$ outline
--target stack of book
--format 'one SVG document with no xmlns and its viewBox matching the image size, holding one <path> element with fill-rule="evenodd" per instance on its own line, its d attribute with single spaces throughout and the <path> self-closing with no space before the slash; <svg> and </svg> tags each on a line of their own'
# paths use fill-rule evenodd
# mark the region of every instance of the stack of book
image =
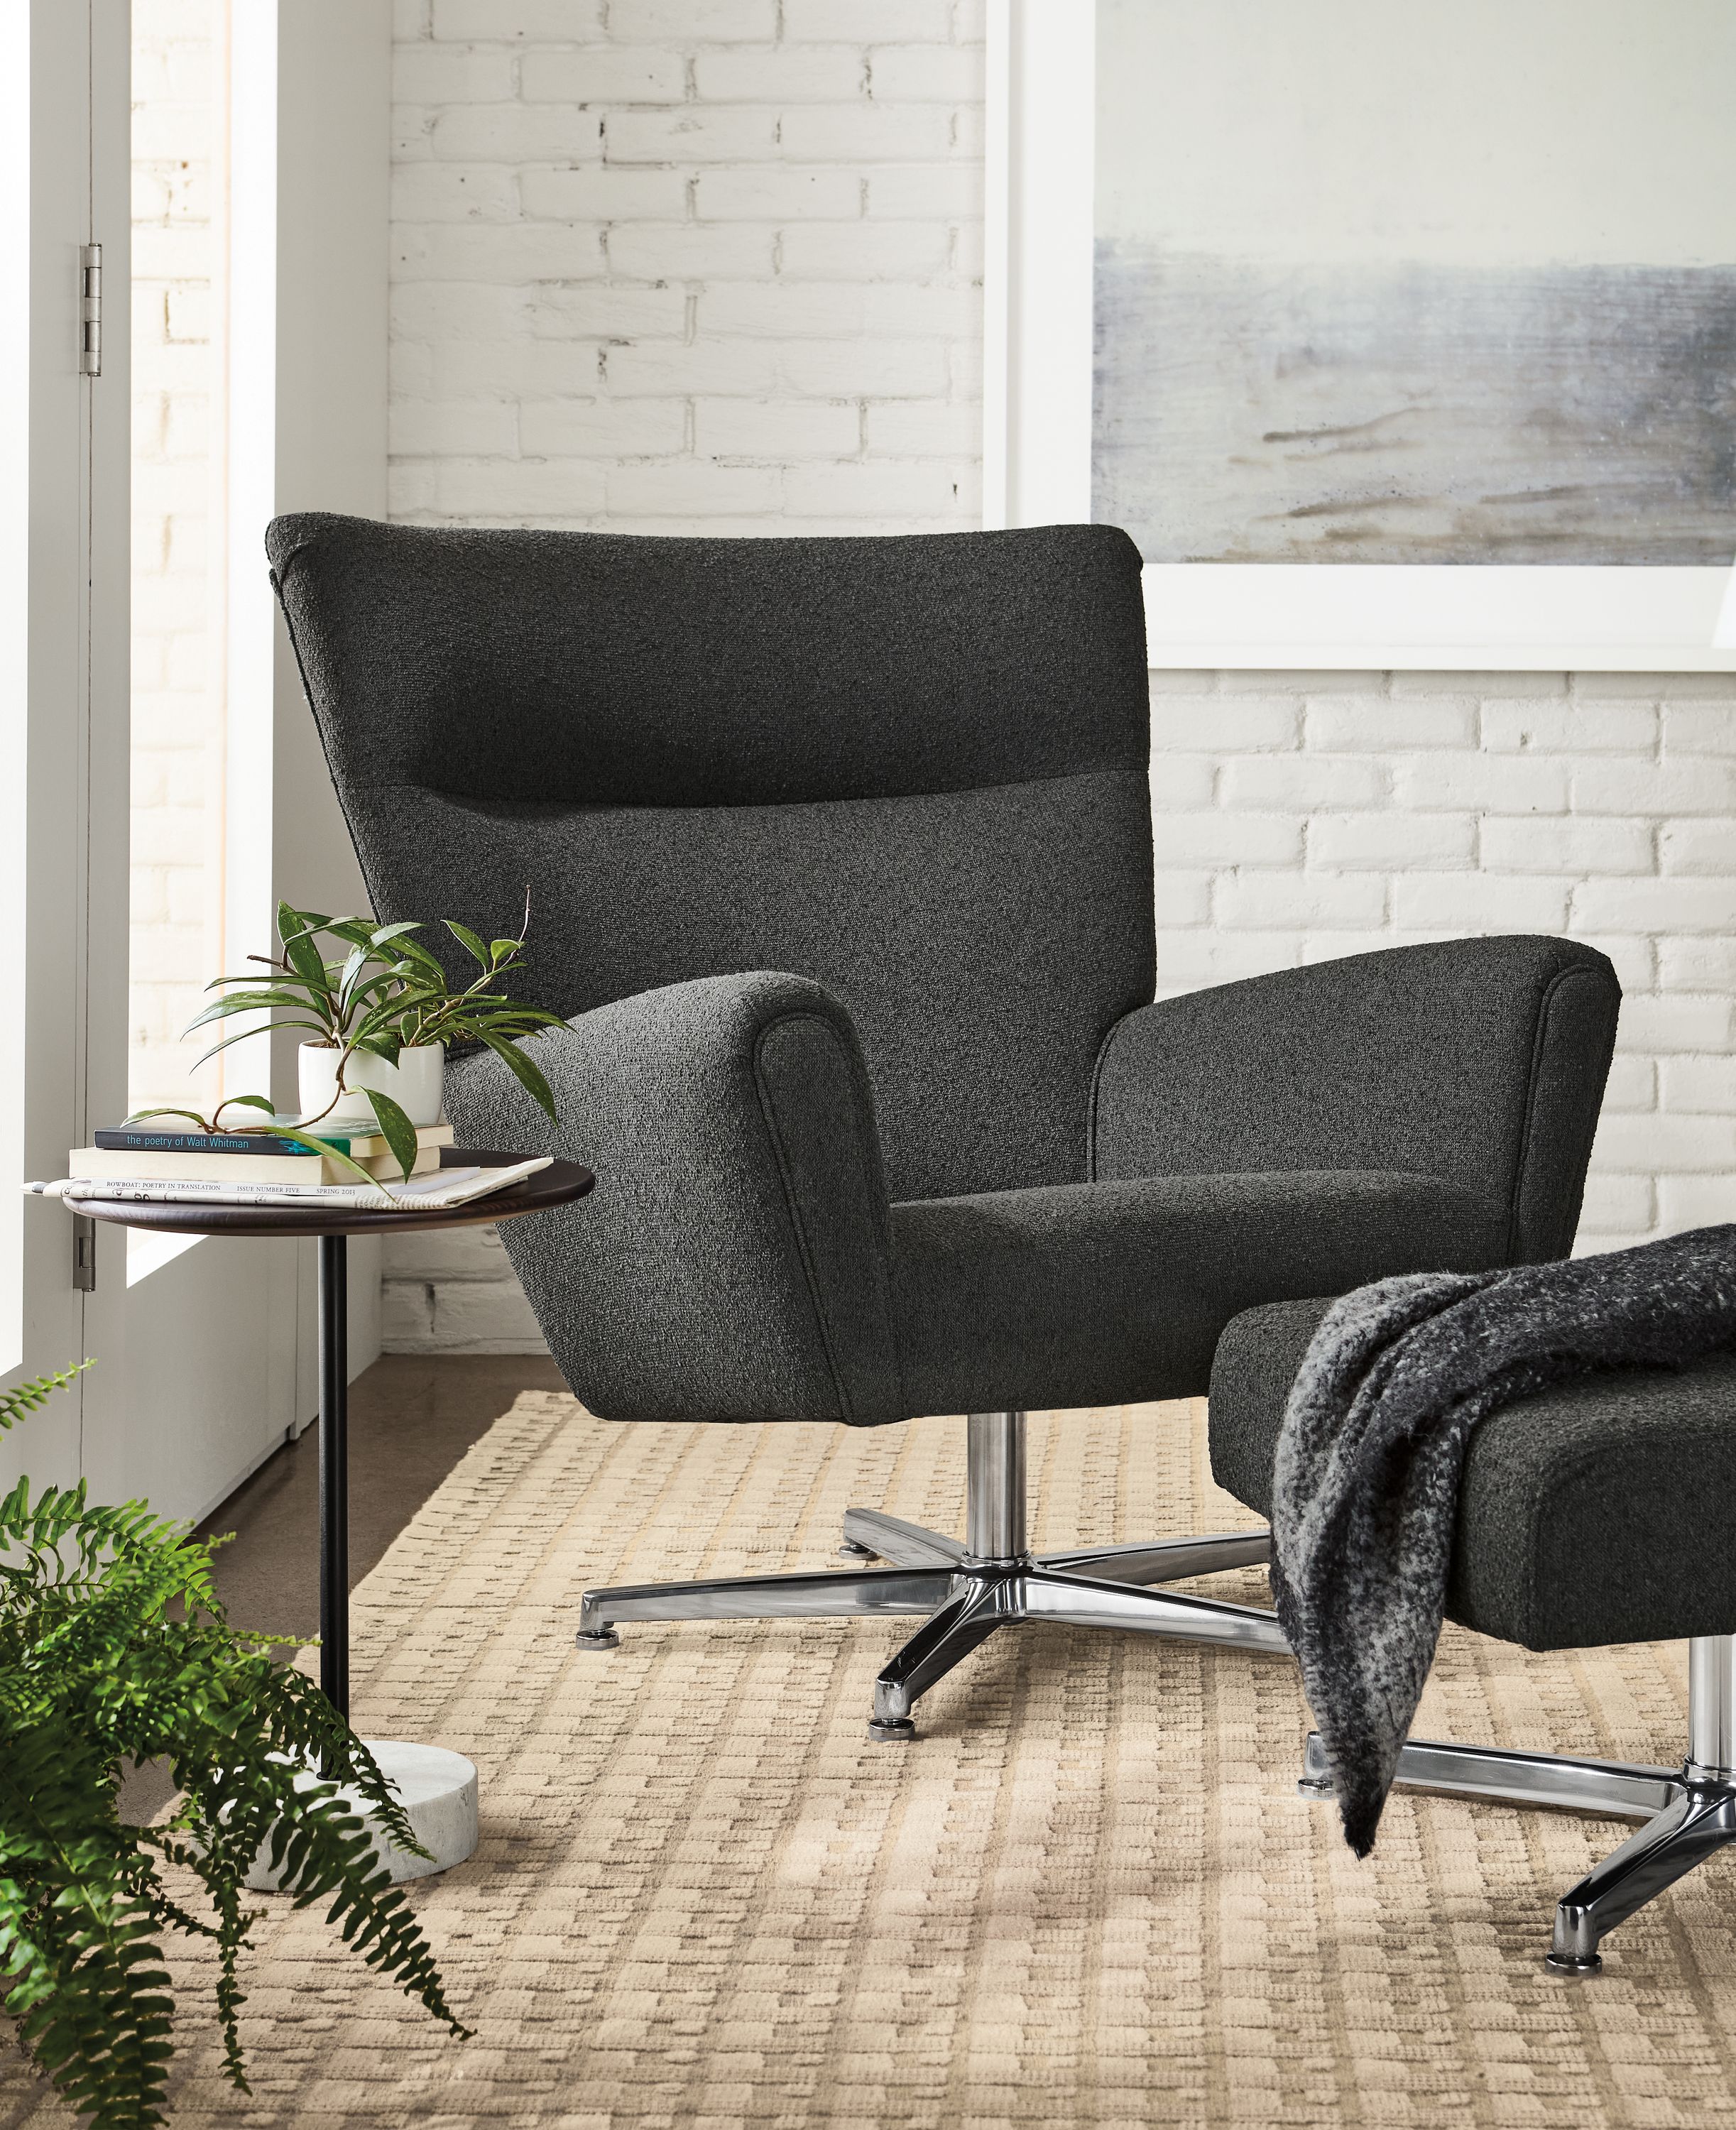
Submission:
<svg viewBox="0 0 1736 2130">
<path fill-rule="evenodd" d="M 373 1129 L 313 1125 L 318 1144 L 243 1129 L 213 1133 L 152 1120 L 97 1131 L 93 1146 L 72 1150 L 65 1179 L 28 1188 L 68 1199 L 278 1206 L 318 1205 L 338 1207 L 442 1209 L 495 1192 L 549 1164 L 545 1156 L 505 1166 L 442 1160 L 454 1135 L 448 1123 L 418 1129 L 418 1155 L 408 1180 L 383 1136 Z M 326 1149 L 337 1148 L 377 1181 L 364 1182 Z M 273 1122 L 293 1128 L 300 1119 L 279 1116 Z"/>
<path fill-rule="evenodd" d="M 319 1145 L 242 1129 L 212 1133 L 152 1120 L 97 1130 L 92 1147 L 74 1149 L 69 1158 L 68 1177 L 77 1179 L 353 1186 L 361 1180 L 322 1150 L 334 1148 L 383 1182 L 403 1182 L 402 1170 L 383 1136 L 375 1130 L 355 1126 L 313 1126 Z M 453 1127 L 445 1123 L 419 1128 L 413 1177 L 441 1168 L 441 1149 L 453 1142 Z M 291 1128 L 301 1121 L 296 1116 L 275 1116 L 272 1123 Z"/>
</svg>

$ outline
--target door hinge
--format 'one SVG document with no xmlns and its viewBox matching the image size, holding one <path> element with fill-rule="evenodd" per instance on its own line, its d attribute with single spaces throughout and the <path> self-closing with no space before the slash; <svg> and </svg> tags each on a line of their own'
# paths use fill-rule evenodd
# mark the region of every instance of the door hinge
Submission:
<svg viewBox="0 0 1736 2130">
<path fill-rule="evenodd" d="M 101 375 L 102 274 L 102 245 L 92 242 L 81 247 L 80 373 L 93 377 Z"/>
<path fill-rule="evenodd" d="M 73 1282 L 75 1290 L 93 1292 L 96 1290 L 96 1221 L 87 1216 L 73 1215 L 74 1272 Z"/>
</svg>

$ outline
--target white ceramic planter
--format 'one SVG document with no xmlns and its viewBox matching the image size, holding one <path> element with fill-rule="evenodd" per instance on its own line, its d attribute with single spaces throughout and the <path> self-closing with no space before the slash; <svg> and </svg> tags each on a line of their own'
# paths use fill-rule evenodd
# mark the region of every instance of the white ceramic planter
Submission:
<svg viewBox="0 0 1736 2130">
<path fill-rule="evenodd" d="M 436 1044 L 402 1049 L 396 1065 L 361 1051 L 352 1054 L 346 1072 L 346 1091 L 335 1108 L 331 1108 L 340 1053 L 336 1047 L 304 1043 L 299 1050 L 299 1089 L 301 1115 L 332 1125 L 375 1123 L 374 1113 L 363 1090 L 371 1086 L 396 1101 L 416 1126 L 433 1125 L 442 1120 L 444 1046 Z"/>
</svg>

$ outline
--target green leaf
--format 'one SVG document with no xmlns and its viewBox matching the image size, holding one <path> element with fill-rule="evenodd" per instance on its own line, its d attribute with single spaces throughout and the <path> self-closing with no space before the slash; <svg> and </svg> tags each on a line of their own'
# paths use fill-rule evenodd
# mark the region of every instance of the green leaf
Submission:
<svg viewBox="0 0 1736 2130">
<path fill-rule="evenodd" d="M 246 1011 L 318 1011 L 324 996 L 323 991 L 312 998 L 300 990 L 275 986 L 231 995 L 205 1007 L 182 1031 L 186 1035 L 202 1025 Z"/>
<path fill-rule="evenodd" d="M 329 928 L 332 919 L 320 913 L 298 910 L 281 899 L 278 904 L 277 928 L 280 939 L 285 943 L 293 934 L 315 932 Z"/>
<path fill-rule="evenodd" d="M 479 1028 L 476 1032 L 480 1039 L 506 1063 L 517 1078 L 548 1115 L 552 1123 L 558 1125 L 559 1120 L 552 1094 L 542 1072 L 519 1048 L 495 1034 L 491 1030 Z"/>
<path fill-rule="evenodd" d="M 509 1022 L 522 1026 L 527 1030 L 566 1025 L 561 1016 L 542 1009 L 504 1001 L 499 1006 L 492 1006 L 474 1016 L 479 1025 L 497 1027 Z"/>
<path fill-rule="evenodd" d="M 400 938 L 404 934 L 421 929 L 419 921 L 406 920 L 382 926 L 371 934 L 371 944 L 378 948 Z"/>
<path fill-rule="evenodd" d="M 282 938 L 285 958 L 296 974 L 317 988 L 327 989 L 328 981 L 323 958 L 313 943 L 313 933 L 325 927 L 323 919 L 318 925 L 307 925 L 293 932 L 283 932 Z"/>
<path fill-rule="evenodd" d="M 369 1005 L 371 1012 L 414 1011 L 427 1005 L 441 1003 L 447 996 L 443 986 L 430 981 L 418 973 L 399 981 L 399 988 Z"/>
<path fill-rule="evenodd" d="M 232 1034 L 207 1048 L 196 1061 L 194 1069 L 233 1044 L 252 1039 L 264 1031 L 251 1029 Z M 326 1039 L 329 1032 L 319 1023 L 293 1018 L 276 1021 L 274 1025 L 279 1028 L 301 1028 L 309 1030 L 317 1037 Z"/>
<path fill-rule="evenodd" d="M 275 1125 L 261 1125 L 258 1129 L 299 1144 L 317 1147 L 322 1153 L 358 1181 L 374 1185 L 380 1180 L 343 1149 L 311 1130 L 300 1126 L 281 1126 Z"/>
<path fill-rule="evenodd" d="M 418 981 L 388 995 L 366 1001 L 353 1025 L 356 1031 L 365 1029 L 371 1032 L 399 1023 L 420 1011 L 427 1005 L 438 1002 L 442 995 L 434 988 Z"/>
<path fill-rule="evenodd" d="M 68 1387 L 78 1375 L 93 1364 L 88 1357 L 69 1368 L 34 1378 L 0 1392 L 0 1430 L 8 1430 L 30 1411 L 39 1409 L 54 1392 Z M 27 1487 L 27 1481 L 19 1483 Z"/>
<path fill-rule="evenodd" d="M 352 987 L 360 981 L 369 962 L 370 952 L 366 947 L 354 947 L 341 967 L 337 983 L 337 1009 L 340 1018 L 347 1020 L 352 1005 Z"/>
<path fill-rule="evenodd" d="M 216 991 L 234 984 L 261 985 L 267 981 L 256 970 L 242 974 L 219 976 L 202 986 L 205 991 Z M 278 963 L 264 957 L 248 957 L 274 972 L 270 981 L 293 985 L 299 981 L 293 974 L 281 968 Z"/>
<path fill-rule="evenodd" d="M 339 1792 L 351 1790 L 397 1842 L 418 1847 L 375 1760 L 310 1679 L 272 1663 L 270 1639 L 231 1628 L 214 1591 L 210 1547 L 136 1502 L 111 1508 L 89 1504 L 85 1483 L 32 1495 L 22 1480 L 0 1502 L 0 1991 L 22 2042 L 73 2109 L 105 2130 L 162 2124 L 176 2006 L 160 1947 L 168 1928 L 189 1930 L 216 1947 L 216 2005 L 227 2075 L 246 2089 L 237 2017 L 245 2001 L 239 1967 L 251 1922 L 243 1880 L 261 1848 L 290 1868 L 294 1906 L 323 1909 L 344 1942 L 461 2037 L 432 1954 L 400 1889 L 390 1885 L 366 1828 Z M 166 1824 L 123 1827 L 113 1806 L 121 1762 L 167 1757 L 181 1798 Z M 209 1919 L 163 1884 L 165 1863 L 203 1892 Z M 42 1401 L 61 1376 L 9 1393 L 20 1407 Z"/>
<path fill-rule="evenodd" d="M 275 1106 L 269 1097 L 258 1095 L 245 1095 L 226 1097 L 213 1113 L 213 1128 L 225 1109 L 233 1106 L 242 1106 L 263 1110 L 270 1116 L 275 1115 Z"/>
<path fill-rule="evenodd" d="M 422 943 L 404 937 L 397 943 L 397 951 L 404 961 L 412 963 L 444 990 L 447 980 L 444 969 L 436 956 Z"/>
<path fill-rule="evenodd" d="M 202 1115 L 195 1110 L 177 1107 L 160 1106 L 146 1109 L 132 1113 L 123 1120 L 124 1125 L 133 1125 L 158 1116 L 175 1116 L 189 1120 L 203 1129 L 208 1130 L 213 1128 L 210 1122 Z"/>
<path fill-rule="evenodd" d="M 366 947 L 372 942 L 373 929 L 366 920 L 356 918 L 328 919 L 320 929 L 352 944 Z"/>
<path fill-rule="evenodd" d="M 479 936 L 468 928 L 453 919 L 445 919 L 446 927 L 485 971 L 490 967 L 490 956 Z"/>
<path fill-rule="evenodd" d="M 393 1001 L 404 980 L 394 969 L 381 968 L 357 982 L 350 991 L 347 1001 L 347 1010 L 352 1015 L 365 1006 L 371 1010 Z"/>
<path fill-rule="evenodd" d="M 410 1177 L 420 1148 L 416 1128 L 397 1101 L 371 1086 L 364 1090 L 381 1130 L 405 1180 Z"/>
</svg>

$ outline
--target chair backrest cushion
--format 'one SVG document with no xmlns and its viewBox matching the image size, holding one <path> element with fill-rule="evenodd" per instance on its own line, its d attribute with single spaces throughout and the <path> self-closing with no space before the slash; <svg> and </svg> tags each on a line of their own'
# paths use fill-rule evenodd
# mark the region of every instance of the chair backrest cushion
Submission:
<svg viewBox="0 0 1736 2130">
<path fill-rule="evenodd" d="M 782 969 L 825 984 L 852 1013 L 869 1061 L 891 1188 L 901 1198 L 1083 1179 L 1091 1069 L 1107 1027 L 1153 993 L 1153 955 L 1145 664 L 1138 553 L 1125 535 L 1104 526 L 884 538 L 732 540 L 400 527 L 320 513 L 279 518 L 267 535 L 273 572 L 334 780 L 376 911 L 384 918 L 456 916 L 492 937 L 515 926 L 528 887 L 536 996 L 566 1017 L 651 986 L 739 970 Z"/>
</svg>

